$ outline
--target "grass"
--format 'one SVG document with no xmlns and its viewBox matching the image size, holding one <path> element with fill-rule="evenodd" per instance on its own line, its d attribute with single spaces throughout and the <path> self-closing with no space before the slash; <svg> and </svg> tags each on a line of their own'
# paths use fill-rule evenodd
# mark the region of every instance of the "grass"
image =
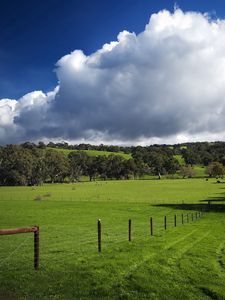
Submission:
<svg viewBox="0 0 225 300">
<path fill-rule="evenodd" d="M 195 177 L 205 177 L 208 175 L 204 172 L 206 171 L 206 167 L 204 166 L 198 165 L 194 165 L 193 168 L 195 171 Z"/>
<path fill-rule="evenodd" d="M 131 154 L 127 154 L 123 152 L 111 152 L 107 151 L 91 150 L 73 150 L 58 148 L 54 148 L 48 147 L 45 149 L 50 150 L 55 150 L 64 153 L 66 155 L 67 155 L 71 152 L 76 152 L 80 151 L 81 152 L 85 152 L 87 155 L 92 156 L 106 156 L 113 155 L 120 156 L 126 159 L 128 159 L 132 158 Z"/>
<path fill-rule="evenodd" d="M 186 222 L 186 213 L 193 213 L 192 208 L 203 200 L 224 197 L 224 184 L 216 184 L 215 180 L 191 179 L 169 180 L 117 181 L 46 185 L 34 188 L 30 187 L 0 187 L 0 228 L 9 228 L 40 225 L 41 265 L 39 272 L 33 271 L 33 234 L 25 234 L 9 236 L 1 236 L 0 251 L 0 299 L 7 299 L 6 296 L 21 299 L 155 299 L 225 299 L 225 222 L 224 213 L 206 212 L 202 218 L 188 224 Z M 97 253 L 96 231 L 98 218 L 101 218 L 103 236 L 102 253 Z M 127 241 L 128 218 L 132 218 L 132 243 Z M 154 223 L 154 237 L 149 237 L 149 219 L 152 215 Z M 168 231 L 163 230 L 164 214 L 168 219 Z M 176 212 L 178 226 L 174 228 L 173 218 Z M 181 225 L 181 213 L 185 213 L 185 224 Z"/>
</svg>

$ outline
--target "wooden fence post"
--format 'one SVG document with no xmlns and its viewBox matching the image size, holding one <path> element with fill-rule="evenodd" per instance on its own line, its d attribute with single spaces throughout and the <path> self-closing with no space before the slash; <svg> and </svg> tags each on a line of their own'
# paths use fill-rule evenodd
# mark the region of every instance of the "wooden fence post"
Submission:
<svg viewBox="0 0 225 300">
<path fill-rule="evenodd" d="M 166 215 L 164 218 L 164 228 L 166 231 L 167 227 L 167 224 Z"/>
<path fill-rule="evenodd" d="M 39 226 L 35 226 L 33 227 L 18 228 L 10 229 L 0 229 L 0 235 L 8 235 L 26 233 L 34 233 L 34 269 L 37 270 L 39 269 L 39 232 Z"/>
<path fill-rule="evenodd" d="M 189 223 L 189 216 L 187 212 L 187 223 Z"/>
<path fill-rule="evenodd" d="M 184 217 L 182 212 L 182 224 L 184 224 Z"/>
<path fill-rule="evenodd" d="M 131 241 L 131 219 L 129 219 L 128 224 L 128 240 Z"/>
<path fill-rule="evenodd" d="M 98 252 L 101 252 L 101 220 L 99 219 L 97 224 L 98 232 Z"/>
<path fill-rule="evenodd" d="M 192 216 L 192 222 L 193 220 L 193 212 L 191 216 Z"/>
<path fill-rule="evenodd" d="M 196 219 L 198 219 L 198 213 L 196 211 Z"/>
<path fill-rule="evenodd" d="M 153 219 L 151 216 L 150 221 L 150 233 L 152 237 L 153 235 Z"/>
<path fill-rule="evenodd" d="M 39 226 L 35 226 L 36 228 L 36 230 L 34 232 L 34 266 L 35 270 L 38 270 L 39 268 L 39 259 L 40 255 L 38 254 L 40 254 L 39 249 Z"/>
<path fill-rule="evenodd" d="M 175 228 L 177 224 L 176 219 L 176 213 L 174 216 L 174 226 Z"/>
</svg>

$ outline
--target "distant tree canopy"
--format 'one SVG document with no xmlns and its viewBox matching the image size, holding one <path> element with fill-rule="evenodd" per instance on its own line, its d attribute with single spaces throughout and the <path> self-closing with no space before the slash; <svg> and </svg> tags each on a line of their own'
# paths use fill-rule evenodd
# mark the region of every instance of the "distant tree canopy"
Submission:
<svg viewBox="0 0 225 300">
<path fill-rule="evenodd" d="M 128 179 L 137 177 L 146 174 L 154 175 L 175 174 L 179 169 L 182 177 L 191 177 L 195 176 L 192 166 L 197 164 L 207 166 L 207 174 L 210 176 L 223 176 L 225 161 L 225 142 L 206 143 L 191 143 L 172 145 L 158 145 L 129 147 L 101 145 L 97 146 L 88 144 L 70 145 L 64 142 L 60 143 L 55 143 L 51 142 L 46 145 L 42 141 L 37 144 L 30 142 L 26 142 L 20 145 L 9 145 L 0 147 L 0 185 L 37 185 L 46 182 L 72 182 L 80 180 L 81 176 L 88 176 L 90 181 L 96 178 L 104 179 Z M 90 150 L 107 151 L 112 152 L 112 155 L 106 156 L 90 156 L 82 150 Z M 131 154 L 132 159 L 126 159 L 121 156 L 113 155 L 113 152 L 117 153 L 122 152 Z M 187 166 L 180 165 L 175 156 L 181 157 Z M 67 155 L 56 149 L 68 149 L 72 151 Z"/>
<path fill-rule="evenodd" d="M 132 159 L 127 160 L 119 156 L 113 155 L 107 156 L 96 156 L 98 157 L 89 156 L 84 152 L 72 152 L 67 156 L 63 153 L 58 151 L 49 149 L 47 151 L 43 146 L 34 147 L 30 144 L 27 143 L 22 145 L 9 145 L 0 148 L 0 185 L 37 185 L 43 182 L 63 182 L 66 180 L 72 182 L 79 180 L 81 176 L 88 176 L 91 182 L 94 178 L 108 179 L 106 178 L 123 179 L 128 179 L 135 176 L 141 172 L 137 167 L 134 160 Z"/>
<path fill-rule="evenodd" d="M 141 147 L 139 146 L 132 149 L 132 156 L 137 163 L 145 163 L 151 169 L 151 173 L 155 175 L 162 174 L 173 174 L 179 169 L 179 165 L 178 161 L 174 158 L 173 152 L 170 148 L 163 146 L 161 147 L 157 146 Z"/>
</svg>

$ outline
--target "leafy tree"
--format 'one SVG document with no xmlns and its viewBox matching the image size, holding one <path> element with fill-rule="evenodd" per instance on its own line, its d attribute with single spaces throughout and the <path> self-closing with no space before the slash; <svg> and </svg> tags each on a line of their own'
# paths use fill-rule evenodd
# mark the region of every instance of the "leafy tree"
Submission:
<svg viewBox="0 0 225 300">
<path fill-rule="evenodd" d="M 45 152 L 44 163 L 45 163 L 47 175 L 48 175 L 52 183 L 53 182 L 63 182 L 65 178 L 68 174 L 68 161 L 63 153 L 53 150 L 49 150 Z"/>
<path fill-rule="evenodd" d="M 42 150 L 37 148 L 33 148 L 35 149 L 32 149 L 33 162 L 32 171 L 30 182 L 31 185 L 37 185 L 41 184 L 46 180 L 48 176 L 46 167 L 45 162 L 45 152 Z"/>
<path fill-rule="evenodd" d="M 218 162 L 212 162 L 211 165 L 210 163 L 206 169 L 206 174 L 207 174 L 211 177 L 223 177 L 224 173 L 224 168 L 222 164 Z"/>
<path fill-rule="evenodd" d="M 195 176 L 196 174 L 195 170 L 193 169 L 191 165 L 187 165 L 185 166 L 181 166 L 180 169 L 180 173 L 183 177 L 184 178 L 186 177 L 191 178 Z"/>
<path fill-rule="evenodd" d="M 87 175 L 89 176 L 89 180 L 92 181 L 98 174 L 97 160 L 96 157 L 90 157 L 92 156 L 88 157 L 87 163 L 87 167 L 86 174 Z"/>
<path fill-rule="evenodd" d="M 73 151 L 74 152 L 70 152 L 68 156 L 69 170 L 70 177 L 72 180 L 72 181 L 76 180 L 77 182 L 80 178 L 80 176 L 84 175 L 87 173 L 88 163 L 88 157 L 86 153 L 81 151 L 77 152 Z"/>
<path fill-rule="evenodd" d="M 33 158 L 32 154 L 30 150 L 17 145 L 8 145 L 1 150 L 0 170 L 0 183 L 3 185 L 27 185 L 31 183 L 32 172 L 33 166 Z"/>
</svg>

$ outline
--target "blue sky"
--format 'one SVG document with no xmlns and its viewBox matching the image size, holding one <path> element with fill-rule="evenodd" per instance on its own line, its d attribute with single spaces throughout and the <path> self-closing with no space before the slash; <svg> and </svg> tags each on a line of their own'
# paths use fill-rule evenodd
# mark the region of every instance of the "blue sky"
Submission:
<svg viewBox="0 0 225 300">
<path fill-rule="evenodd" d="M 122 0 L 118 1 L 82 0 L 0 0 L 0 144 L 24 142 L 28 140 L 35 141 L 65 141 L 73 143 L 84 142 L 88 143 L 129 144 L 175 143 L 191 141 L 204 141 L 225 140 L 225 4 L 222 0 L 206 1 L 175 1 Z"/>
<path fill-rule="evenodd" d="M 183 11 L 191 10 L 196 11 L 216 13 L 217 16 L 223 18 L 225 14 L 225 4 L 221 0 L 207 1 L 203 0 L 199 1 L 176 1 L 123 0 L 116 1 L 88 0 L 49 0 L 45 1 L 29 0 L 1 0 L 0 5 L 0 98 L 18 98 L 31 91 L 40 89 L 46 91 L 50 90 L 56 85 L 57 81 L 54 71 L 54 65 L 63 55 L 67 54 L 76 49 L 82 49 L 85 54 L 89 54 L 98 49 L 105 43 L 116 39 L 118 33 L 124 29 L 138 33 L 143 30 L 145 25 L 148 21 L 151 14 L 163 9 L 173 10 L 175 2 Z"/>
</svg>

